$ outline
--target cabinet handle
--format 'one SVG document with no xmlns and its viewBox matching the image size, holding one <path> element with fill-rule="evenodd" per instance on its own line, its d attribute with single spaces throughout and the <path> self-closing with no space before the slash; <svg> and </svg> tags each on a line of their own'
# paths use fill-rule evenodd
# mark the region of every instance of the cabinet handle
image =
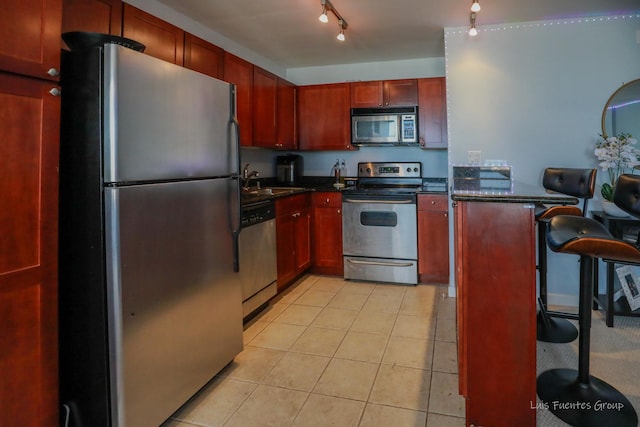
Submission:
<svg viewBox="0 0 640 427">
<path fill-rule="evenodd" d="M 431 202 L 431 205 L 435 205 L 435 201 L 433 199 Z"/>
<path fill-rule="evenodd" d="M 56 96 L 60 96 L 61 94 L 61 93 L 60 89 L 56 88 L 52 88 L 49 92 L 51 95 Z"/>
<path fill-rule="evenodd" d="M 341 210 L 339 208 L 337 211 L 338 214 L 341 214 Z"/>
<path fill-rule="evenodd" d="M 54 68 L 50 68 L 47 72 L 48 75 L 52 77 L 58 76 L 59 75 L 59 71 L 58 70 Z"/>
</svg>

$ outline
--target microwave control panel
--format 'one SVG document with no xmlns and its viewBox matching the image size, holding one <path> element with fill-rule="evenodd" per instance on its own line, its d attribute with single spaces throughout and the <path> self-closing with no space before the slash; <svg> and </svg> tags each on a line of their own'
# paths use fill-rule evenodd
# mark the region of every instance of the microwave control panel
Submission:
<svg viewBox="0 0 640 427">
<path fill-rule="evenodd" d="M 416 115 L 412 114 L 408 114 L 406 115 L 401 115 L 401 142 L 417 142 L 416 130 Z"/>
</svg>

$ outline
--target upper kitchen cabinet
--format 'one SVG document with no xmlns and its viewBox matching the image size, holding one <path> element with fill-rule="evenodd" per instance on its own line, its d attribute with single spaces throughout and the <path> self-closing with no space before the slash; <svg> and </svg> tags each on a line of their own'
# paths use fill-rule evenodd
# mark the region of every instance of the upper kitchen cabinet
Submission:
<svg viewBox="0 0 640 427">
<path fill-rule="evenodd" d="M 140 42 L 146 46 L 144 53 L 169 62 L 183 66 L 184 34 L 183 30 L 158 18 L 128 4 L 124 2 L 123 7 L 123 15 L 122 36 Z"/>
<path fill-rule="evenodd" d="M 276 148 L 289 150 L 293 149 L 297 149 L 296 136 L 295 114 L 296 106 L 296 87 L 291 83 L 278 77 L 278 88 L 276 104 L 277 109 L 276 114 L 277 129 Z"/>
<path fill-rule="evenodd" d="M 418 82 L 415 78 L 405 80 L 374 81 L 362 82 L 355 82 L 351 83 L 351 107 L 356 108 L 410 106 L 414 106 L 418 105 Z"/>
<path fill-rule="evenodd" d="M 278 77 L 254 65 L 253 70 L 253 146 L 272 148 L 276 146 L 277 128 L 276 129 L 277 111 L 277 107 L 276 103 L 278 88 Z"/>
<path fill-rule="evenodd" d="M 448 144 L 446 114 L 446 104 L 445 77 L 437 78 L 424 78 L 418 80 L 419 106 L 419 116 L 418 120 L 419 130 L 419 141 L 421 147 L 439 149 L 447 148 Z"/>
<path fill-rule="evenodd" d="M 328 84 L 305 86 L 298 87 L 297 96 L 297 108 L 298 142 L 300 150 L 350 150 L 354 148 L 351 144 L 350 119 L 350 87 L 348 83 L 340 83 L 336 84 Z"/>
<path fill-rule="evenodd" d="M 60 98 L 55 90 L 56 83 L 0 72 L 0 168 L 3 178 L 0 182 L 0 237 L 0 346 L 2 354 L 0 358 L 0 371 L 3 377 L 0 383 L 0 426 L 54 427 L 59 425 L 58 414 L 59 403 L 58 394 L 58 266 L 58 158 L 60 111 Z M 60 53 L 60 42 L 56 37 L 56 49 Z M 9 6 L 9 12 L 16 7 Z"/>
<path fill-rule="evenodd" d="M 224 54 L 224 80 L 228 82 L 236 85 L 237 118 L 239 123 L 240 131 L 240 146 L 251 146 L 253 141 L 252 128 L 252 123 L 253 109 L 252 105 L 253 91 L 253 81 L 254 73 L 252 64 L 236 56 L 225 51 Z"/>
<path fill-rule="evenodd" d="M 223 79 L 224 75 L 224 50 L 221 48 L 195 36 L 189 33 L 185 33 L 184 38 L 184 67 L 194 70 L 218 79 Z"/>
<path fill-rule="evenodd" d="M 14 73 L 45 79 L 57 81 L 59 79 L 62 11 L 62 0 L 20 1 L 14 0 L 2 1 L 2 10 L 0 14 L 0 69 Z"/>
<path fill-rule="evenodd" d="M 122 29 L 122 0 L 63 0 L 62 29 L 62 33 L 73 31 L 84 31 L 115 35 L 121 35 Z M 63 47 L 66 47 L 63 41 Z"/>
</svg>

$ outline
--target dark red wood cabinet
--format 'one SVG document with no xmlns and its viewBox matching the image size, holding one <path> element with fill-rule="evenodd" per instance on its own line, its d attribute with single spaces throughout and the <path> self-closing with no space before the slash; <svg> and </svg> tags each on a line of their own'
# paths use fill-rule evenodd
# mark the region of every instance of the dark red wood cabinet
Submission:
<svg viewBox="0 0 640 427">
<path fill-rule="evenodd" d="M 444 77 L 439 77 L 435 78 L 428 78 L 418 79 L 419 111 L 418 110 L 419 139 L 420 145 L 424 148 L 442 149 L 447 148 L 448 144 L 446 113 L 446 86 Z"/>
<path fill-rule="evenodd" d="M 351 83 L 351 108 L 358 108 L 393 107 L 402 106 L 414 106 L 418 105 L 418 81 L 415 79 L 405 79 L 403 80 L 371 81 Z"/>
<path fill-rule="evenodd" d="M 317 192 L 312 194 L 312 249 L 313 257 L 312 272 L 319 274 L 342 276 L 344 271 L 343 264 L 342 241 L 342 195 L 338 192 Z"/>
<path fill-rule="evenodd" d="M 184 61 L 184 42 L 185 34 L 182 29 L 173 25 L 150 14 L 126 3 L 123 3 L 123 13 L 122 36 L 140 42 L 146 46 L 144 53 L 166 61 L 172 63 L 183 66 Z"/>
<path fill-rule="evenodd" d="M 345 83 L 331 84 L 299 86 L 297 92 L 297 109 L 298 147 L 302 150 L 353 150 L 351 143 L 350 118 L 350 85 L 346 82 Z"/>
<path fill-rule="evenodd" d="M 418 264 L 419 282 L 424 283 L 432 283 L 449 284 L 449 229 L 448 206 L 448 196 L 435 194 L 419 194 L 418 199 Z"/>
<path fill-rule="evenodd" d="M 277 269 L 277 287 L 279 291 L 287 287 L 296 278 L 311 266 L 311 220 L 310 193 L 304 193 L 276 199 Z"/>
<path fill-rule="evenodd" d="M 278 78 L 278 88 L 276 104 L 277 129 L 276 148 L 286 150 L 297 149 L 296 128 L 296 118 L 295 114 L 296 106 L 296 94 L 297 90 L 295 85 L 283 79 Z"/>
<path fill-rule="evenodd" d="M 122 31 L 122 12 L 123 6 L 121 0 L 63 0 L 62 33 L 73 31 L 84 31 L 115 35 L 120 36 Z"/>
<path fill-rule="evenodd" d="M 276 144 L 277 130 L 277 105 L 278 83 L 278 77 L 267 71 L 254 65 L 253 73 L 253 145 L 268 148 L 275 148 Z"/>
<path fill-rule="evenodd" d="M 2 175 L 0 182 L 0 283 L 0 350 L 0 371 L 3 375 L 0 384 L 0 425 L 13 426 L 54 427 L 58 425 L 58 353 L 57 278 L 58 164 L 60 97 L 50 92 L 57 89 L 56 83 L 8 74 L 0 70 L 0 132 L 2 139 L 0 146 L 0 168 Z M 60 51 L 59 38 L 55 48 Z"/>
<path fill-rule="evenodd" d="M 466 399 L 466 425 L 505 427 L 519 426 L 532 427 L 536 426 L 536 302 L 535 225 L 532 208 L 520 203 L 479 202 L 457 201 L 454 209 L 458 340 L 458 349 L 460 392 Z"/>
<path fill-rule="evenodd" d="M 184 37 L 184 67 L 194 70 L 218 79 L 223 79 L 224 73 L 224 50 L 217 46 L 193 35 L 185 32 Z"/>
</svg>

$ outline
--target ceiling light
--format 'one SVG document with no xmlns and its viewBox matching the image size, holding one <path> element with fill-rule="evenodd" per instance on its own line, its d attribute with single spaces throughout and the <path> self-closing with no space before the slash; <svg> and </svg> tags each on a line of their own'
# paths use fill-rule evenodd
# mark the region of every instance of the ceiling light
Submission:
<svg viewBox="0 0 640 427">
<path fill-rule="evenodd" d="M 340 31 L 338 35 L 337 34 L 337 39 L 340 41 L 344 41 L 345 39 L 344 30 L 346 27 L 346 25 L 342 19 L 340 20 L 339 21 Z"/>
<path fill-rule="evenodd" d="M 473 0 L 471 8 L 472 13 L 473 12 L 477 12 L 481 10 L 481 8 L 478 0 Z"/>
<path fill-rule="evenodd" d="M 325 0 L 321 0 L 322 10 L 322 12 L 320 16 L 319 17 L 320 22 L 326 23 L 328 22 L 327 9 Z"/>
<path fill-rule="evenodd" d="M 470 28 L 468 34 L 473 37 L 476 36 L 477 36 L 478 32 L 476 28 L 476 23 L 475 25 L 476 17 L 476 13 L 474 12 L 472 12 L 470 16 Z"/>
</svg>

